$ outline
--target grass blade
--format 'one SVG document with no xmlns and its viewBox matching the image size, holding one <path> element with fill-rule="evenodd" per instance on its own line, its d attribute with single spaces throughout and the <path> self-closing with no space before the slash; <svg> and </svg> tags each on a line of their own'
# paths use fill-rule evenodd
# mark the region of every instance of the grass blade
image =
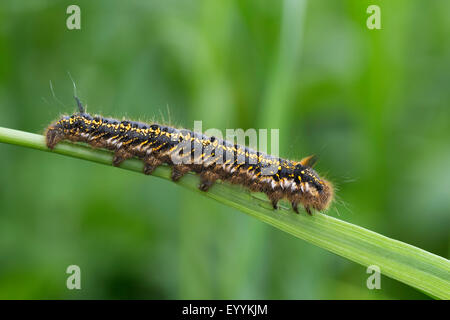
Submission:
<svg viewBox="0 0 450 320">
<path fill-rule="evenodd" d="M 216 183 L 209 191 L 205 193 L 198 190 L 198 177 L 193 174 L 188 174 L 180 180 L 179 184 L 248 214 L 277 228 L 341 256 L 365 266 L 376 265 L 381 269 L 381 273 L 418 289 L 435 298 L 450 299 L 450 261 L 444 258 L 408 244 L 392 239 L 353 224 L 317 212 L 311 217 L 304 214 L 296 215 L 286 206 L 281 205 L 280 210 L 274 211 L 266 198 L 259 194 L 251 193 L 239 187 L 223 183 Z M 111 165 L 112 153 L 101 150 L 95 150 L 83 145 L 66 143 L 61 143 L 52 151 L 47 148 L 43 136 L 26 132 L 0 127 L 0 142 L 51 152 L 104 164 Z M 132 158 L 122 164 L 121 168 L 133 171 L 142 172 L 143 162 Z M 170 180 L 170 167 L 161 165 L 152 175 L 157 177 Z"/>
</svg>

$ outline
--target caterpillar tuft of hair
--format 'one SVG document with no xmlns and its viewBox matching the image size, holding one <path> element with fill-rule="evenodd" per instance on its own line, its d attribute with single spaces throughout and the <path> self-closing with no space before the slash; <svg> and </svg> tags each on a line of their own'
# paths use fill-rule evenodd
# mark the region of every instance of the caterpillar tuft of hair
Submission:
<svg viewBox="0 0 450 320">
<path fill-rule="evenodd" d="M 219 179 L 234 184 L 239 184 L 254 192 L 265 192 L 276 210 L 279 199 L 286 199 L 291 202 L 293 210 L 297 213 L 299 204 L 303 206 L 308 214 L 312 214 L 312 209 L 319 211 L 326 210 L 333 199 L 334 193 L 332 184 L 318 175 L 312 168 L 317 158 L 313 156 L 307 157 L 299 161 L 288 160 L 262 153 L 221 139 L 184 129 L 174 128 L 155 123 L 149 124 L 125 120 L 120 121 L 86 113 L 80 101 L 76 98 L 80 111 L 70 116 L 64 116 L 46 129 L 46 144 L 51 150 L 62 140 L 87 143 L 94 148 L 101 148 L 114 151 L 113 165 L 118 166 L 126 159 L 136 157 L 144 162 L 144 173 L 149 175 L 160 165 L 165 163 L 172 167 L 172 180 L 177 181 L 187 172 L 192 171 L 200 175 L 199 189 L 206 191 Z"/>
</svg>

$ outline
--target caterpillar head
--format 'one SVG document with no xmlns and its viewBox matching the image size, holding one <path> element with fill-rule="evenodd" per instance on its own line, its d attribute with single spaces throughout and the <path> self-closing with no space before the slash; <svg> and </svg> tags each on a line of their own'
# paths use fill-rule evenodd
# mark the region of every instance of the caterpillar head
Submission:
<svg viewBox="0 0 450 320">
<path fill-rule="evenodd" d="M 297 183 L 300 201 L 306 209 L 311 208 L 320 211 L 326 210 L 329 206 L 334 196 L 334 190 L 332 184 L 328 181 L 320 177 L 314 169 L 312 168 L 317 161 L 317 157 L 315 155 L 304 158 L 296 164 L 294 172 L 296 184 Z"/>
</svg>

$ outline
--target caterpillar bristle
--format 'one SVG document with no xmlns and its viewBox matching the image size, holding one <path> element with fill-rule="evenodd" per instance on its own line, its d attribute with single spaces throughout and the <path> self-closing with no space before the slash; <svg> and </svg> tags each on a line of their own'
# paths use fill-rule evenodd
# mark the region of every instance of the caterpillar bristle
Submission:
<svg viewBox="0 0 450 320">
<path fill-rule="evenodd" d="M 234 184 L 239 184 L 252 191 L 266 193 L 274 209 L 277 209 L 279 200 L 286 199 L 290 201 L 294 212 L 298 213 L 298 204 L 302 205 L 307 213 L 311 215 L 313 210 L 322 211 L 327 209 L 333 199 L 334 193 L 332 184 L 318 175 L 312 168 L 317 160 L 316 156 L 310 156 L 298 161 L 294 161 L 271 156 L 230 142 L 185 129 L 171 127 L 156 123 L 148 124 L 134 121 L 105 118 L 98 115 L 92 116 L 86 112 L 80 100 L 75 96 L 79 112 L 70 116 L 65 116 L 48 127 L 46 131 L 46 143 L 51 150 L 62 140 L 87 143 L 94 148 L 103 148 L 114 152 L 112 164 L 117 167 L 128 158 L 136 157 L 144 162 L 144 173 L 149 175 L 160 165 L 165 163 L 172 167 L 172 181 L 179 181 L 189 170 L 200 175 L 199 189 L 206 192 L 218 179 Z"/>
</svg>

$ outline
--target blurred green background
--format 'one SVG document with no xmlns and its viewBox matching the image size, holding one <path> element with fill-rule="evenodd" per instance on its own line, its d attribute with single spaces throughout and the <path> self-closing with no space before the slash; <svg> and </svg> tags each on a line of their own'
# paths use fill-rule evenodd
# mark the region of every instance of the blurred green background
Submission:
<svg viewBox="0 0 450 320">
<path fill-rule="evenodd" d="M 280 156 L 297 159 L 315 152 L 321 156 L 317 169 L 336 184 L 338 200 L 328 214 L 449 258 L 450 165 L 450 1 L 439 0 L 341 1 L 330 0 L 296 1 L 76 1 L 81 9 L 81 30 L 66 29 L 66 8 L 74 1 L 0 1 L 0 126 L 41 133 L 52 120 L 75 110 L 70 73 L 76 83 L 78 95 L 92 113 L 150 121 L 170 118 L 175 125 L 192 128 L 194 120 L 203 120 L 203 128 L 280 128 Z M 53 298 L 232 299 L 420 299 L 428 297 L 406 285 L 382 276 L 381 290 L 366 289 L 366 268 L 282 232 L 226 206 L 162 180 L 106 166 L 8 145 L 0 145 L 0 298 L 45 299 Z M 81 290 L 67 290 L 65 269 L 73 263 L 81 267 Z M 381 6 L 382 30 L 368 30 L 366 9 L 371 3 Z M 50 80 L 58 100 L 52 96 Z"/>
</svg>

